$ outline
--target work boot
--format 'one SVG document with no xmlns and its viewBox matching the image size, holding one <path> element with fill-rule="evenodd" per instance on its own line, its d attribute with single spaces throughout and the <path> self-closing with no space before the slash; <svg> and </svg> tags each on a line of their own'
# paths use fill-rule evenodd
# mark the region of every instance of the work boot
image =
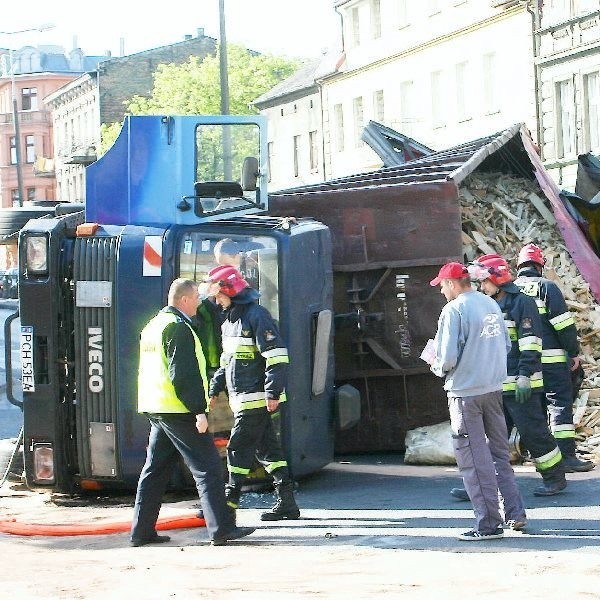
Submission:
<svg viewBox="0 0 600 600">
<path fill-rule="evenodd" d="M 595 464 L 593 462 L 579 459 L 576 455 L 571 455 L 567 456 L 563 455 L 562 465 L 563 465 L 565 472 L 569 473 L 578 472 L 585 472 L 590 471 L 595 468 Z"/>
<path fill-rule="evenodd" d="M 225 494 L 226 502 L 227 506 L 231 513 L 233 521 L 233 526 L 236 527 L 236 512 L 239 505 L 241 494 L 241 488 L 230 484 L 225 485 Z"/>
<path fill-rule="evenodd" d="M 266 512 L 261 514 L 261 521 L 274 521 L 287 519 L 294 520 L 300 518 L 300 512 L 294 498 L 293 489 L 293 482 L 280 483 L 275 485 L 277 500 L 271 511 Z"/>
<path fill-rule="evenodd" d="M 450 495 L 454 498 L 461 501 L 470 501 L 470 498 L 465 488 L 452 488 L 450 491 Z"/>
<path fill-rule="evenodd" d="M 551 473 L 541 473 L 543 480 L 542 485 L 534 489 L 533 494 L 536 496 L 550 496 L 558 494 L 567 487 L 567 483 L 564 470 L 561 463 L 557 466 L 560 467 L 556 469 Z"/>
</svg>

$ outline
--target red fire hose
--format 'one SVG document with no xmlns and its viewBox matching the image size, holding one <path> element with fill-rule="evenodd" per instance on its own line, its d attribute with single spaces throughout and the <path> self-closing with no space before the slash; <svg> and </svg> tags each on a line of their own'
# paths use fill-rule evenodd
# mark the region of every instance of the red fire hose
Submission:
<svg viewBox="0 0 600 600">
<path fill-rule="evenodd" d="M 89 524 L 51 524 L 23 523 L 13 519 L 0 519 L 0 533 L 25 536 L 70 536 L 93 535 L 104 535 L 116 533 L 129 532 L 131 528 L 131 521 L 93 523 Z M 158 518 L 156 529 L 161 530 L 193 528 L 205 526 L 205 520 L 193 516 L 182 515 Z"/>
</svg>

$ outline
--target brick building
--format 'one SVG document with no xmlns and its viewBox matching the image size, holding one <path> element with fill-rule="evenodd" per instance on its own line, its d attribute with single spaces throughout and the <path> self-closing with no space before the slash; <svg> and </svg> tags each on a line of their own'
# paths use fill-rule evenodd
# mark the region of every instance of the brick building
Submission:
<svg viewBox="0 0 600 600">
<path fill-rule="evenodd" d="M 187 62 L 192 55 L 201 58 L 215 54 L 217 42 L 214 38 L 204 36 L 203 30 L 198 28 L 197 37 L 187 36 L 180 42 L 125 56 L 110 58 L 101 62 L 97 69 L 86 73 L 43 98 L 51 112 L 53 123 L 57 188 L 57 198 L 62 201 L 72 201 L 81 202 L 85 200 L 85 166 L 96 160 L 100 141 L 100 125 L 123 121 L 127 101 L 136 95 L 149 96 L 153 88 L 153 75 L 159 64 L 181 64 Z"/>
<path fill-rule="evenodd" d="M 83 72 L 95 68 L 102 57 L 88 57 L 78 48 L 67 54 L 61 46 L 26 46 L 18 50 L 0 49 L 0 206 L 7 207 L 18 205 L 19 201 L 52 200 L 56 198 L 53 153 L 52 122 L 49 111 L 41 99 L 75 78 Z M 13 77 L 15 88 L 14 94 L 17 102 L 22 179 L 25 197 L 20 200 L 17 181 L 17 159 L 15 129 L 13 121 Z"/>
</svg>

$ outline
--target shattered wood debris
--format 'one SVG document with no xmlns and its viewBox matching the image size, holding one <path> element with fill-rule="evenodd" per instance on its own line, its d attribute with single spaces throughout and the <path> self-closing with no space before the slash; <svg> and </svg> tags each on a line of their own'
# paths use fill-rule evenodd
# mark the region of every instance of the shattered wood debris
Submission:
<svg viewBox="0 0 600 600">
<path fill-rule="evenodd" d="M 583 457 L 600 463 L 600 360 L 596 351 L 600 346 L 600 306 L 595 302 L 588 285 L 578 272 L 567 251 L 546 198 L 536 182 L 504 174 L 475 172 L 462 183 L 459 190 L 462 213 L 462 230 L 463 250 L 466 260 L 470 261 L 483 254 L 496 252 L 504 256 L 513 267 L 520 249 L 525 243 L 534 242 L 542 248 L 547 259 L 544 275 L 557 282 L 564 294 L 568 306 L 575 318 L 581 344 L 581 354 L 586 376 L 574 409 L 578 448 Z"/>
</svg>

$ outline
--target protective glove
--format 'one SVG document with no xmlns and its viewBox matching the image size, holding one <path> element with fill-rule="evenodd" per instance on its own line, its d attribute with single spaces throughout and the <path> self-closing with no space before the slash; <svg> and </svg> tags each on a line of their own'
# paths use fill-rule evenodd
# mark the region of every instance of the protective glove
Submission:
<svg viewBox="0 0 600 600">
<path fill-rule="evenodd" d="M 516 381 L 515 400 L 521 404 L 529 400 L 531 396 L 531 389 L 530 378 L 526 376 L 521 375 L 518 376 Z"/>
</svg>

